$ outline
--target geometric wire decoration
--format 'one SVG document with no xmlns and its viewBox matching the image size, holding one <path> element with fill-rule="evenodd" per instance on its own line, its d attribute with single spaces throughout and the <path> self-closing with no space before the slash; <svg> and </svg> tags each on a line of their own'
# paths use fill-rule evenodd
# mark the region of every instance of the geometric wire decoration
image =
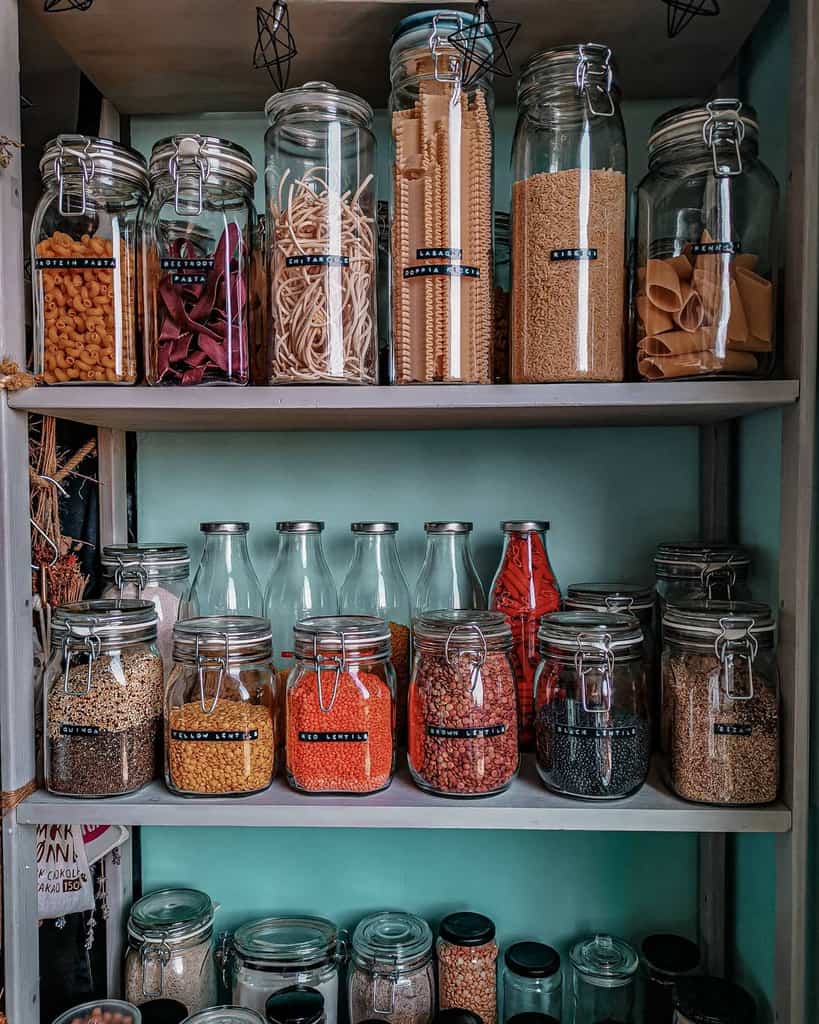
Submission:
<svg viewBox="0 0 819 1024">
<path fill-rule="evenodd" d="M 673 38 L 680 34 L 697 16 L 705 16 L 712 17 L 720 14 L 720 6 L 718 0 L 662 0 L 668 6 L 667 19 L 667 32 L 669 38 Z"/>
<path fill-rule="evenodd" d="M 253 60 L 254 69 L 265 68 L 280 93 L 287 88 L 292 60 L 297 54 L 294 37 L 290 29 L 289 9 L 285 0 L 274 0 L 270 11 L 260 7 L 256 7 L 257 39 Z"/>
<path fill-rule="evenodd" d="M 521 26 L 519 22 L 505 21 L 496 22 L 490 13 L 487 0 L 478 0 L 474 9 L 475 19 L 473 23 L 449 36 L 447 41 L 462 55 L 462 86 L 467 89 L 479 78 L 488 72 L 500 77 L 511 77 L 513 74 L 508 51 Z M 487 39 L 490 44 L 489 51 L 479 45 Z"/>
<path fill-rule="evenodd" d="M 44 0 L 44 11 L 47 13 L 56 13 L 74 10 L 79 11 L 87 11 L 92 5 L 95 0 Z"/>
</svg>

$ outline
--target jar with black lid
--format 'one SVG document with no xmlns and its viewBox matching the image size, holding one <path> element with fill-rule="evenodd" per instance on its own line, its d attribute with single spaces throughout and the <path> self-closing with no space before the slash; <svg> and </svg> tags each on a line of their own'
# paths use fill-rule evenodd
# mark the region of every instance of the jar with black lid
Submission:
<svg viewBox="0 0 819 1024">
<path fill-rule="evenodd" d="M 700 964 L 700 953 L 697 944 L 681 936 L 663 933 L 646 936 L 641 945 L 641 961 L 643 980 L 643 1024 L 672 1024 L 674 986 L 681 979 L 696 972 Z"/>
<path fill-rule="evenodd" d="M 542 1024 L 545 1019 L 560 1022 L 562 1010 L 562 976 L 560 955 L 553 947 L 537 942 L 527 941 L 514 944 L 507 949 L 504 956 L 503 981 L 503 1024 L 535 1024 L 529 1018 L 540 1017 Z"/>
<path fill-rule="evenodd" d="M 747 991 L 738 985 L 720 978 L 705 976 L 682 979 L 676 984 L 674 992 L 674 1009 L 673 1024 L 754 1024 L 756 1017 L 756 1008 L 754 1000 Z"/>
<path fill-rule="evenodd" d="M 751 564 L 750 556 L 746 549 L 734 544 L 694 541 L 662 543 L 658 545 L 655 556 L 656 587 L 661 614 L 665 605 L 686 599 L 703 600 L 747 601 L 751 598 L 749 579 Z"/>
<path fill-rule="evenodd" d="M 456 1008 L 473 1011 L 485 1024 L 497 1024 L 497 984 L 496 963 L 499 951 L 494 922 L 484 915 L 471 912 L 457 912 L 446 916 L 440 924 L 437 946 L 439 985 L 439 1006 L 441 1010 Z"/>
<path fill-rule="evenodd" d="M 325 1024 L 326 1018 L 324 997 L 318 990 L 301 984 L 281 989 L 268 998 L 265 1005 L 265 1014 L 268 1024 Z"/>
</svg>

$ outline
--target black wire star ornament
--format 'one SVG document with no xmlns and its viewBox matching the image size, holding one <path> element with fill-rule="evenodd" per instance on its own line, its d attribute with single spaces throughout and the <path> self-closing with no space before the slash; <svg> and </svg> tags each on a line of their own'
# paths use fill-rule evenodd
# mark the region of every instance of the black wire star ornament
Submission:
<svg viewBox="0 0 819 1024">
<path fill-rule="evenodd" d="M 70 11 L 87 11 L 92 5 L 95 0 L 44 0 L 44 11 L 47 13 L 56 13 Z"/>
<path fill-rule="evenodd" d="M 289 10 L 285 0 L 275 0 L 269 10 L 262 7 L 256 7 L 257 40 L 254 52 L 253 63 L 254 69 L 265 69 L 280 93 L 287 88 L 290 72 L 291 62 L 298 53 L 290 26 Z"/>
<path fill-rule="evenodd" d="M 461 55 L 461 76 L 463 88 L 468 88 L 484 75 L 489 73 L 501 77 L 511 77 L 513 73 L 509 57 L 509 49 L 521 26 L 520 22 L 496 21 L 489 11 L 488 0 L 478 0 L 474 12 L 475 20 L 469 25 L 450 35 L 447 40 Z"/>
<path fill-rule="evenodd" d="M 678 36 L 697 16 L 713 17 L 720 14 L 719 0 L 663 0 L 667 7 L 667 31 L 669 39 Z"/>
</svg>

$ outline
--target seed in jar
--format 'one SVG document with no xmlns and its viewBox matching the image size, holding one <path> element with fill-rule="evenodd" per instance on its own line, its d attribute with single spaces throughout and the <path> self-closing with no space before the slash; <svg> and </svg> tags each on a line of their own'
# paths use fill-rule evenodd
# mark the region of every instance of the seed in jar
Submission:
<svg viewBox="0 0 819 1024">
<path fill-rule="evenodd" d="M 498 948 L 494 942 L 474 947 L 463 947 L 448 943 L 439 943 L 438 953 L 439 967 L 439 1003 L 441 1010 L 456 1007 L 470 1010 L 478 1015 L 485 1024 L 497 1024 L 497 996 L 496 963 Z"/>
</svg>

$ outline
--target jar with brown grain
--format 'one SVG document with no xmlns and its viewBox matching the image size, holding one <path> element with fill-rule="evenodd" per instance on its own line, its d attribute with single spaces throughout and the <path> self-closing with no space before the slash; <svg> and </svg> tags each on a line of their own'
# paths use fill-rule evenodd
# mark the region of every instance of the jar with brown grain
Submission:
<svg viewBox="0 0 819 1024">
<path fill-rule="evenodd" d="M 137 381 L 137 236 L 148 195 L 148 177 L 144 158 L 135 151 L 110 140 L 82 135 L 61 135 L 47 143 L 39 166 L 44 190 L 36 209 L 31 230 L 34 318 L 34 368 L 48 384 L 71 383 L 130 384 Z"/>
<path fill-rule="evenodd" d="M 686 602 L 667 607 L 664 617 L 663 686 L 663 733 L 667 737 L 666 768 L 669 784 L 679 796 L 692 801 L 733 805 L 764 804 L 776 800 L 779 787 L 779 683 L 775 645 L 775 623 L 770 607 L 756 602 Z"/>
<path fill-rule="evenodd" d="M 437 795 L 465 797 L 494 795 L 508 788 L 519 769 L 517 692 L 511 657 L 512 633 L 504 615 L 495 612 L 442 610 L 423 614 L 414 620 L 414 659 L 409 698 L 409 730 L 408 759 L 412 778 L 420 788 Z"/>
<path fill-rule="evenodd" d="M 497 1024 L 497 960 L 499 948 L 495 940 L 495 926 L 491 919 L 481 914 L 469 912 L 458 912 L 446 916 L 440 923 L 437 951 L 439 969 L 439 1009 L 460 1008 L 476 1013 L 484 1024 Z"/>
<path fill-rule="evenodd" d="M 214 616 L 180 620 L 174 627 L 173 655 L 175 666 L 168 680 L 165 717 L 166 783 L 173 792 L 187 796 L 241 796 L 267 789 L 275 775 L 278 723 L 276 681 L 271 662 L 272 650 L 270 627 L 267 620 L 248 616 Z"/>
</svg>

